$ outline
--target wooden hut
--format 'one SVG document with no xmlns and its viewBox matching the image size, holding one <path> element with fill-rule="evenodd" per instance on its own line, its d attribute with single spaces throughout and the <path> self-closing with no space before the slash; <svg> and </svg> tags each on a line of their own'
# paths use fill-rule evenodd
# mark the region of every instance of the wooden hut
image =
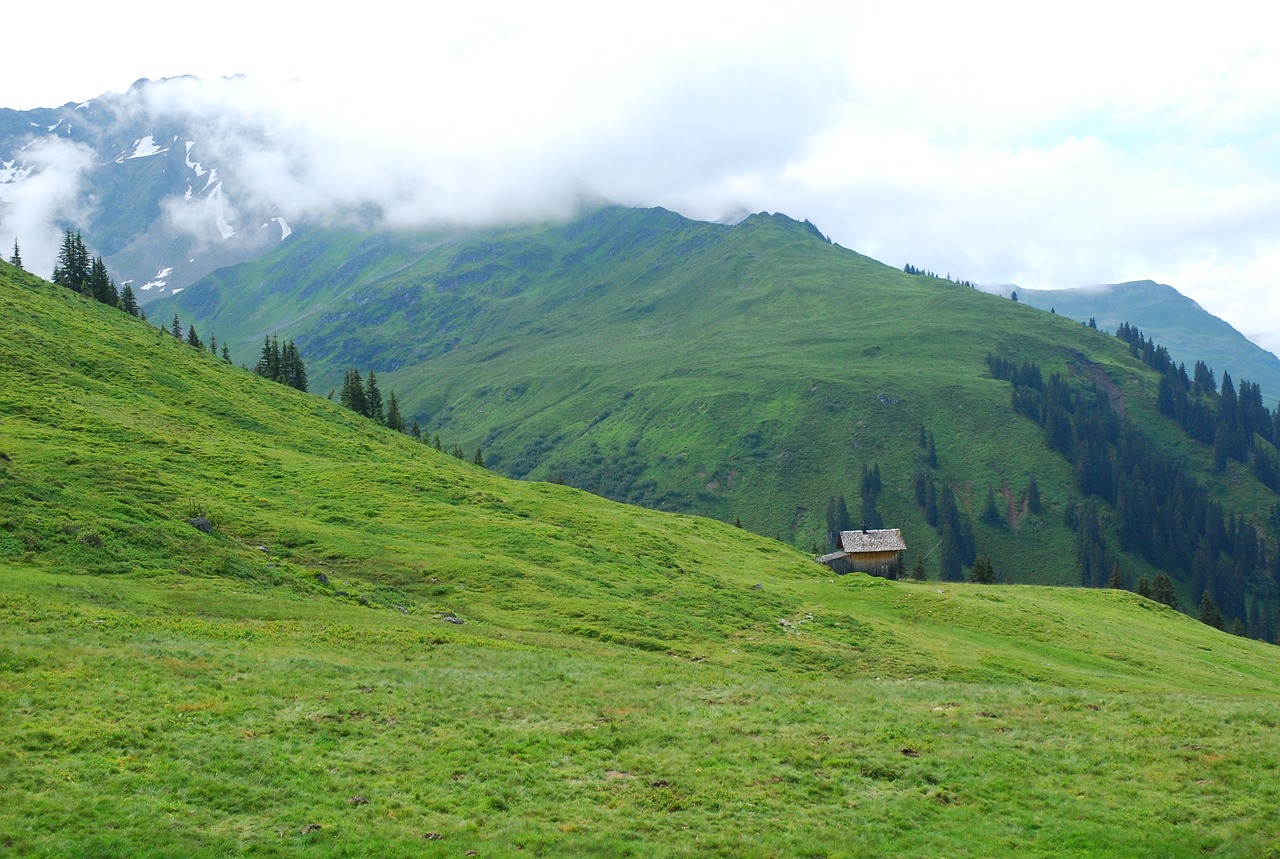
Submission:
<svg viewBox="0 0 1280 859">
<path fill-rule="evenodd" d="M 840 536 L 842 550 L 817 558 L 818 562 L 826 565 L 839 574 L 856 571 L 883 576 L 893 576 L 896 570 L 900 568 L 900 555 L 906 548 L 899 529 L 880 529 L 843 531 Z"/>
</svg>

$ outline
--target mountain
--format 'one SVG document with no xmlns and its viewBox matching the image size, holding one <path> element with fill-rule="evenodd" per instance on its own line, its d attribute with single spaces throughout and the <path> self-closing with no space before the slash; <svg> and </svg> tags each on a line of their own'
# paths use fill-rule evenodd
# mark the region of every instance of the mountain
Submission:
<svg viewBox="0 0 1280 859">
<path fill-rule="evenodd" d="M 0 689 L 1 774 L 9 800 L 0 811 L 0 840 L 13 855 L 441 854 L 651 855 L 1062 855 L 1260 855 L 1274 842 L 1272 762 L 1280 755 L 1273 710 L 1280 683 L 1273 647 L 1220 632 L 1143 598 L 1119 591 L 899 582 L 831 574 L 791 548 L 722 523 L 620 505 L 560 485 L 504 479 L 358 417 L 337 405 L 255 377 L 128 316 L 0 264 Z M 806 235 L 804 225 L 759 218 L 754 228 Z"/>
<path fill-rule="evenodd" d="M 206 114 L 184 107 L 166 83 L 140 80 L 124 94 L 108 94 L 88 102 L 27 111 L 0 109 L 0 220 L 14 235 L 2 236 L 7 253 L 16 237 L 30 262 L 42 246 L 51 258 L 64 228 L 82 231 L 92 252 L 102 256 L 118 283 L 130 282 L 143 304 L 160 295 L 176 293 L 217 268 L 252 258 L 290 235 L 292 227 L 275 213 L 256 205 L 235 179 L 237 158 L 225 156 L 232 131 Z M 262 140 L 270 136 L 266 128 L 236 127 L 235 137 Z"/>
<path fill-rule="evenodd" d="M 919 553 L 933 576 L 956 576 L 980 554 L 990 555 L 999 574 L 1021 582 L 1105 585 L 1114 566 L 1130 587 L 1164 569 L 1174 577 L 1184 607 L 1197 606 L 1207 588 L 1235 619 L 1276 600 L 1272 415 L 1253 407 L 1229 454 L 1212 446 L 1218 401 L 1196 395 L 1206 440 L 1193 441 L 1157 401 L 1162 379 L 1116 338 L 1052 314 L 940 279 L 906 274 L 828 242 L 812 224 L 760 213 L 732 226 L 691 221 L 668 211 L 603 207 L 566 222 L 480 230 L 409 233 L 312 231 L 247 264 L 226 269 L 153 307 L 166 321 L 174 313 L 230 345 L 238 360 L 252 364 L 266 334 L 295 339 L 309 362 L 315 392 L 336 389 L 345 370 L 373 371 L 416 421 L 511 477 L 562 481 L 617 500 L 733 521 L 819 555 L 834 527 L 880 521 L 903 530 L 910 563 Z M 927 499 L 953 506 L 945 527 Z"/>
<path fill-rule="evenodd" d="M 1186 364 L 1189 369 L 1198 361 L 1203 361 L 1220 377 L 1226 371 L 1236 380 L 1246 379 L 1260 384 L 1267 404 L 1274 408 L 1280 400 L 1280 359 L 1253 343 L 1224 321 L 1212 315 L 1170 286 L 1146 280 L 1084 288 L 1055 290 L 1017 289 L 1020 301 L 1044 310 L 1051 310 L 1083 323 L 1094 318 L 1101 329 L 1114 332 L 1123 321 L 1137 326 L 1150 338 L 1167 347 L 1175 360 Z"/>
</svg>

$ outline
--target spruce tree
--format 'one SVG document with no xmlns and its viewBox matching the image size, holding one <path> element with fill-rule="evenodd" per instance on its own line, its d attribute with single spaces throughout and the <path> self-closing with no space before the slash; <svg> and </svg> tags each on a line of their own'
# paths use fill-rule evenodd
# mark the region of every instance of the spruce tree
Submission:
<svg viewBox="0 0 1280 859">
<path fill-rule="evenodd" d="M 100 302 L 109 306 L 115 307 L 119 306 L 119 295 L 115 285 L 108 273 L 103 259 L 99 256 L 93 258 L 86 284 L 85 292 Z"/>
<path fill-rule="evenodd" d="M 1178 602 L 1171 579 L 1165 572 L 1161 571 L 1157 575 L 1152 586 L 1152 599 L 1176 609 L 1178 606 Z"/>
<path fill-rule="evenodd" d="M 12 255 L 9 260 L 9 263 L 16 268 L 23 269 L 23 264 L 21 256 L 17 237 L 15 235 Z"/>
<path fill-rule="evenodd" d="M 358 371 L 354 369 L 350 369 L 345 373 L 340 396 L 340 404 L 362 415 L 368 415 L 368 403 L 363 382 Z"/>
<path fill-rule="evenodd" d="M 221 352 L 223 360 L 227 363 L 231 365 L 232 361 L 230 354 L 228 345 L 224 342 L 222 346 Z"/>
<path fill-rule="evenodd" d="M 197 332 L 195 325 L 193 324 L 188 327 L 186 339 L 187 343 L 195 349 L 203 351 L 204 345 Z"/>
<path fill-rule="evenodd" d="M 374 370 L 370 368 L 365 389 L 366 397 L 366 416 L 378 423 L 385 425 L 386 421 L 383 398 L 378 387 Z"/>
<path fill-rule="evenodd" d="M 1218 629 L 1223 629 L 1223 619 L 1208 590 L 1206 590 L 1202 598 L 1199 610 L 1199 618 L 1200 622 Z"/>
<path fill-rule="evenodd" d="M 1121 571 L 1118 563 L 1113 563 L 1111 571 L 1110 578 L 1107 585 L 1107 588 L 1121 590 L 1125 589 L 1124 583 Z"/>
<path fill-rule="evenodd" d="M 1151 598 L 1152 592 L 1150 582 L 1145 575 L 1141 575 L 1138 580 L 1135 591 L 1138 595 L 1147 598 Z"/>
<path fill-rule="evenodd" d="M 169 333 L 175 338 L 180 340 L 183 336 L 183 331 L 178 314 L 175 312 L 169 331 Z"/>
<path fill-rule="evenodd" d="M 406 428 L 404 419 L 401 413 L 397 397 L 393 389 L 389 392 L 386 404 L 385 426 L 400 432 L 404 432 Z"/>
<path fill-rule="evenodd" d="M 916 560 L 911 572 L 911 578 L 916 581 L 923 581 L 927 580 L 928 576 L 922 553 L 917 552 Z"/>
<path fill-rule="evenodd" d="M 989 484 L 983 510 L 980 518 L 986 524 L 993 527 L 998 527 L 1003 521 L 1001 517 L 996 504 L 994 492 Z"/>
<path fill-rule="evenodd" d="M 977 584 L 994 584 L 996 579 L 993 566 L 989 557 L 985 555 L 976 558 L 970 571 L 970 582 Z"/>
<path fill-rule="evenodd" d="M 123 287 L 121 291 L 119 303 L 119 308 L 123 311 L 134 317 L 138 317 L 140 313 L 140 308 L 130 284 L 126 283 Z"/>
<path fill-rule="evenodd" d="M 1041 499 L 1037 483 L 1034 475 L 1031 475 L 1026 491 L 1027 509 L 1033 514 L 1039 514 L 1041 509 Z"/>
<path fill-rule="evenodd" d="M 485 465 L 481 448 L 477 447 L 475 454 L 472 461 L 473 464 L 482 467 Z"/>
<path fill-rule="evenodd" d="M 81 235 L 68 229 L 64 233 L 63 240 L 51 279 L 53 283 L 64 286 L 82 294 L 86 292 L 90 271 L 90 260 Z"/>
<path fill-rule="evenodd" d="M 278 380 L 284 384 L 303 392 L 308 392 L 308 376 L 299 351 L 294 341 L 290 340 L 283 346 L 279 359 L 279 376 Z"/>
</svg>

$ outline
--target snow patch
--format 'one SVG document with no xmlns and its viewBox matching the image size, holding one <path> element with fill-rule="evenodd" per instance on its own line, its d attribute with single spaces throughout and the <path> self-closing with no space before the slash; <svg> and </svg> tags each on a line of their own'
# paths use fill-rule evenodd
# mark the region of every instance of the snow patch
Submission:
<svg viewBox="0 0 1280 859">
<path fill-rule="evenodd" d="M 236 230 L 226 221 L 227 205 L 222 192 L 222 186 L 219 182 L 211 191 L 206 205 L 212 205 L 215 211 L 216 226 L 224 240 L 228 239 L 236 234 Z"/>
<path fill-rule="evenodd" d="M 209 175 L 204 188 L 202 191 L 209 190 L 217 181 L 217 169 L 215 168 L 209 171 Z"/>
<path fill-rule="evenodd" d="M 170 294 L 175 295 L 181 292 L 184 288 L 180 287 L 180 288 L 173 289 Z"/>
<path fill-rule="evenodd" d="M 190 153 L 191 149 L 194 145 L 195 141 L 186 141 L 186 166 L 194 171 L 197 178 L 201 177 L 208 171 L 198 162 L 193 162 L 190 157 Z"/>
<path fill-rule="evenodd" d="M 281 228 L 281 234 L 280 241 L 282 242 L 291 235 L 292 230 L 284 218 L 280 217 L 270 218 L 268 222 L 263 224 L 260 229 L 266 229 L 270 227 L 271 223 L 275 223 Z"/>
<path fill-rule="evenodd" d="M 173 269 L 172 267 L 165 267 L 158 272 L 154 277 L 158 279 L 162 278 L 166 278 L 172 273 Z"/>
<path fill-rule="evenodd" d="M 127 156 L 128 159 L 148 157 L 168 151 L 168 147 L 160 147 L 155 141 L 152 135 L 149 134 L 139 140 L 135 141 L 133 154 Z"/>
</svg>

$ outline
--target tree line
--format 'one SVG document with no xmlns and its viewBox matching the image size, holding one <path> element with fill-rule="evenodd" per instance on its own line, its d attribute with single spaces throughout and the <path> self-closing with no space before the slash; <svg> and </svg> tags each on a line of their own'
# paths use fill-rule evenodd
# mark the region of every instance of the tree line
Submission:
<svg viewBox="0 0 1280 859">
<path fill-rule="evenodd" d="M 447 452 L 459 459 L 466 460 L 466 455 L 462 448 L 455 444 L 448 452 L 438 432 L 433 436 L 422 427 L 416 418 L 405 419 L 396 392 L 392 389 L 384 399 L 375 371 L 371 368 L 363 378 L 358 369 L 353 368 L 345 372 L 339 395 L 341 405 L 381 425 L 410 436 L 442 452 Z M 471 459 L 472 464 L 484 467 L 485 463 L 482 449 L 477 447 Z M 332 399 L 334 391 L 328 395 Z"/>
<path fill-rule="evenodd" d="M 1113 408 L 1109 396 L 1094 383 L 1085 385 L 1053 372 L 1046 380 L 1038 365 L 1025 361 L 1018 365 L 997 355 L 987 356 L 991 376 L 1011 382 L 1011 404 L 1016 412 L 1042 426 L 1047 446 L 1071 462 L 1080 499 L 1069 499 L 1065 510 L 1066 522 L 1076 533 L 1082 585 L 1099 587 L 1126 581 L 1109 533 L 1117 539 L 1120 553 L 1141 557 L 1165 576 L 1175 576 L 1187 582 L 1194 603 L 1209 599 L 1227 622 L 1238 622 L 1250 635 L 1274 641 L 1274 605 L 1280 581 L 1280 551 L 1274 551 L 1258 528 L 1236 512 L 1226 512 L 1195 478 L 1141 433 L 1133 422 Z M 1168 359 L 1168 351 L 1149 342 L 1128 325 L 1119 334 L 1144 361 L 1157 368 Z M 1175 606 L 1172 583 L 1157 576 L 1156 582 L 1138 582 L 1136 589 Z M 1225 408 L 1236 414 L 1234 428 L 1245 422 L 1256 429 L 1266 421 L 1242 416 L 1238 396 L 1213 411 L 1218 416 Z M 1210 408 L 1208 380 L 1202 377 L 1200 391 Z M 1262 407 L 1250 387 L 1250 413 Z"/>
</svg>

